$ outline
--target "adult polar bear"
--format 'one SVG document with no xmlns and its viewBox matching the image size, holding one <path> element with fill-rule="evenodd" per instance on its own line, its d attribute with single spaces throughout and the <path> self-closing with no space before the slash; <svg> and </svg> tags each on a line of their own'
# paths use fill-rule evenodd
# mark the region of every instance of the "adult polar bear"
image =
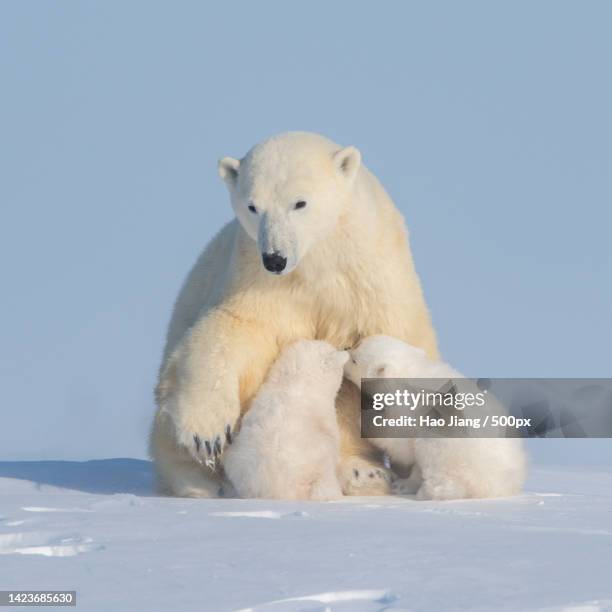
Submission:
<svg viewBox="0 0 612 612">
<path fill-rule="evenodd" d="M 360 152 L 352 146 L 344 148 L 319 135 L 294 131 L 276 136 L 253 147 L 241 161 L 226 157 L 219 162 L 219 172 L 228 187 L 236 219 L 226 225 L 204 250 L 187 278 L 174 307 L 156 391 L 158 406 L 151 438 L 151 447 L 161 491 L 180 496 L 205 497 L 218 496 L 222 483 L 222 451 L 265 376 L 268 369 L 283 347 L 299 339 L 322 339 L 340 348 L 352 346 L 364 336 L 387 334 L 423 348 L 431 358 L 438 358 L 435 335 L 414 267 L 403 218 L 382 186 L 361 162 Z M 379 452 L 359 436 L 359 392 L 353 384 L 345 380 L 338 396 L 337 408 L 342 444 L 340 479 L 344 493 L 370 495 L 389 491 Z"/>
</svg>

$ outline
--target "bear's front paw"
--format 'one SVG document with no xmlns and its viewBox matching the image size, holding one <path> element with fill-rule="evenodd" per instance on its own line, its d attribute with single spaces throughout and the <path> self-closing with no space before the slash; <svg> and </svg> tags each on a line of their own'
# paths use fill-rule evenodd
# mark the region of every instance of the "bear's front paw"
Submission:
<svg viewBox="0 0 612 612">
<path fill-rule="evenodd" d="M 172 415 L 174 421 L 177 441 L 178 445 L 186 449 L 193 458 L 213 470 L 217 468 L 225 447 L 233 442 L 234 429 L 238 416 L 238 410 L 229 412 L 227 410 L 220 412 L 202 409 L 194 414 L 184 414 Z"/>
</svg>

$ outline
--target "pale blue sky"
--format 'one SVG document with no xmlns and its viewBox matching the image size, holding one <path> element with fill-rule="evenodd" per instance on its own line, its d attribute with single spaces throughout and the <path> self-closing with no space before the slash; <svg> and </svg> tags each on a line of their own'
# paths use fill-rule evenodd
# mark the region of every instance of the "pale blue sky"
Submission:
<svg viewBox="0 0 612 612">
<path fill-rule="evenodd" d="M 417 263 L 445 357 L 466 374 L 484 376 L 611 376 L 612 249 L 609 242 L 612 219 L 612 4 L 605 2 L 387 2 L 325 1 L 295 2 L 5 1 L 0 4 L 0 260 L 2 264 L 2 314 L 0 459 L 145 456 L 145 433 L 153 411 L 152 391 L 166 324 L 176 292 L 199 250 L 232 214 L 224 186 L 216 174 L 216 159 L 224 155 L 240 156 L 259 139 L 287 129 L 312 130 L 360 148 L 366 164 L 378 175 L 407 218 Z"/>
</svg>

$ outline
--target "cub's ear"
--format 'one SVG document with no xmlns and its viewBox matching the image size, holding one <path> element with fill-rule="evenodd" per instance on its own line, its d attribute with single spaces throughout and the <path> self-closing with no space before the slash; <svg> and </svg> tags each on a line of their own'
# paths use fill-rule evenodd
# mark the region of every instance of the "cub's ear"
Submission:
<svg viewBox="0 0 612 612">
<path fill-rule="evenodd" d="M 333 158 L 337 169 L 350 180 L 353 180 L 361 164 L 361 155 L 358 149 L 352 146 L 349 146 L 335 153 Z"/>
<path fill-rule="evenodd" d="M 381 364 L 376 367 L 374 374 L 375 378 L 381 378 L 390 377 L 391 371 L 391 367 L 387 364 Z"/>
<path fill-rule="evenodd" d="M 229 157 L 224 157 L 218 161 L 218 171 L 220 176 L 228 186 L 234 186 L 237 180 L 240 164 L 240 160 Z"/>
</svg>

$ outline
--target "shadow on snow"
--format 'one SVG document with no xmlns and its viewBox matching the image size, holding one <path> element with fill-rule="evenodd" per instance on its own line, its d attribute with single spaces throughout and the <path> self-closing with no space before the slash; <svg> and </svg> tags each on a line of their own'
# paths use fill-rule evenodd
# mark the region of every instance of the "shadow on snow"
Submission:
<svg viewBox="0 0 612 612">
<path fill-rule="evenodd" d="M 155 495 L 153 468 L 151 461 L 124 458 L 92 460 L 82 462 L 70 461 L 8 461 L 0 462 L 0 478 L 11 478 L 30 481 L 39 486 L 48 485 L 99 494 L 129 493 L 142 496 Z"/>
</svg>

